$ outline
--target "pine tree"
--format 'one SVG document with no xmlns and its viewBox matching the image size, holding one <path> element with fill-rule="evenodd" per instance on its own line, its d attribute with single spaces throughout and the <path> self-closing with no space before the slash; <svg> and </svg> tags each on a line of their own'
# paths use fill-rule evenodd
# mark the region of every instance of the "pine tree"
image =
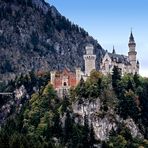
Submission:
<svg viewBox="0 0 148 148">
<path fill-rule="evenodd" d="M 90 135 L 89 123 L 87 115 L 85 115 L 84 118 L 84 127 L 83 136 L 84 134 L 83 141 L 83 147 L 89 147 Z"/>
<path fill-rule="evenodd" d="M 141 85 L 140 78 L 139 80 L 139 76 L 136 72 L 133 78 L 135 83 L 136 88 Z"/>
<path fill-rule="evenodd" d="M 56 112 L 53 119 L 54 125 L 52 129 L 53 133 L 53 135 L 57 137 L 58 138 L 62 137 L 63 134 L 62 125 L 60 118 L 60 114 L 57 112 Z"/>
<path fill-rule="evenodd" d="M 132 90 L 134 93 L 134 86 L 132 85 L 134 85 L 130 79 L 129 78 L 127 86 L 127 90 Z"/>
<path fill-rule="evenodd" d="M 76 92 L 80 99 L 81 98 L 87 98 L 88 97 L 86 91 L 86 86 L 84 81 L 82 77 L 77 87 L 76 88 Z"/>
<path fill-rule="evenodd" d="M 66 114 L 65 124 L 64 129 L 64 142 L 66 143 L 70 141 L 72 137 L 72 130 L 74 121 L 73 120 L 71 116 L 70 111 L 67 111 Z"/>
<path fill-rule="evenodd" d="M 112 84 L 114 91 L 118 94 L 119 94 L 118 83 L 121 79 L 121 73 L 120 69 L 116 66 L 115 65 L 113 69 L 112 80 Z"/>
<path fill-rule="evenodd" d="M 92 123 L 91 122 L 90 135 L 90 139 L 89 144 L 90 142 L 90 147 L 93 148 L 95 143 L 96 143 L 95 135 L 94 130 Z"/>
</svg>

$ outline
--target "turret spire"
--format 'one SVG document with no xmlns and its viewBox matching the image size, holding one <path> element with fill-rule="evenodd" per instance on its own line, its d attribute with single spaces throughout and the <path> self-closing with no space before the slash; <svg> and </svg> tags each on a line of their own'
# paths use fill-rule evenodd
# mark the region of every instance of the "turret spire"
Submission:
<svg viewBox="0 0 148 148">
<path fill-rule="evenodd" d="M 131 30 L 131 34 L 130 35 L 129 42 L 135 42 L 134 39 L 132 31 L 132 28 Z"/>
<path fill-rule="evenodd" d="M 128 46 L 130 47 L 133 46 L 135 47 L 136 45 L 132 31 L 132 30 L 131 28 L 131 33 L 130 34 Z"/>
<path fill-rule="evenodd" d="M 116 54 L 116 52 L 113 44 L 113 49 L 112 53 L 115 54 Z"/>
</svg>

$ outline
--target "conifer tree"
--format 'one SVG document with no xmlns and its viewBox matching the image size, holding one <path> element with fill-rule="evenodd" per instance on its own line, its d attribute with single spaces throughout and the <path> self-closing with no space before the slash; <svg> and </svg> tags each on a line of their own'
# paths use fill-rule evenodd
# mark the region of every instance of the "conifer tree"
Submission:
<svg viewBox="0 0 148 148">
<path fill-rule="evenodd" d="M 116 66 L 115 65 L 113 69 L 112 80 L 112 84 L 114 91 L 118 94 L 119 94 L 118 83 L 121 79 L 121 73 L 120 69 Z"/>
<path fill-rule="evenodd" d="M 83 135 L 84 133 L 83 141 L 83 145 L 84 147 L 88 147 L 89 145 L 90 138 L 90 134 L 89 123 L 87 115 L 85 115 L 84 118 L 84 128 Z"/>
<path fill-rule="evenodd" d="M 127 90 L 132 90 L 134 93 L 134 85 L 130 79 L 129 78 L 127 86 Z"/>
<path fill-rule="evenodd" d="M 90 138 L 89 145 L 90 143 L 90 148 L 93 148 L 95 143 L 96 143 L 95 135 L 94 130 L 92 123 L 91 122 L 90 133 Z"/>
<path fill-rule="evenodd" d="M 141 85 L 140 78 L 139 80 L 139 76 L 136 72 L 133 78 L 133 79 L 135 83 L 136 88 Z"/>
<path fill-rule="evenodd" d="M 64 129 L 64 142 L 66 143 L 70 141 L 72 136 L 72 130 L 74 121 L 73 120 L 71 116 L 70 111 L 67 111 L 66 114 L 65 124 Z"/>
<path fill-rule="evenodd" d="M 87 97 L 86 94 L 86 88 L 85 83 L 83 79 L 82 77 L 76 89 L 76 93 L 78 94 L 79 98 L 86 98 Z"/>
<path fill-rule="evenodd" d="M 60 118 L 60 115 L 57 111 L 54 115 L 53 121 L 54 123 L 54 125 L 52 129 L 54 135 L 58 138 L 62 137 L 63 134 L 62 125 Z"/>
</svg>

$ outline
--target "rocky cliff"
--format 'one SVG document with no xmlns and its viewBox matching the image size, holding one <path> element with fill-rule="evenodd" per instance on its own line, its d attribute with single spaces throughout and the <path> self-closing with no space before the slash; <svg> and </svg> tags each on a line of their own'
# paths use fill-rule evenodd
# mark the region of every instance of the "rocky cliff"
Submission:
<svg viewBox="0 0 148 148">
<path fill-rule="evenodd" d="M 47 71 L 55 69 L 63 69 L 65 66 L 72 70 L 77 66 L 83 67 L 84 63 L 83 58 L 84 51 L 85 53 L 84 46 L 88 43 L 92 43 L 95 48 L 95 52 L 97 55 L 97 69 L 99 64 L 101 57 L 104 51 L 97 41 L 93 39 L 93 37 L 89 36 L 87 32 L 83 29 L 76 25 L 72 23 L 66 18 L 59 13 L 55 7 L 48 4 L 43 1 L 45 0 L 0 0 L 0 62 L 0 70 L 1 78 L 4 79 L 12 78 L 21 73 L 27 73 L 32 70 L 35 71 Z"/>
<path fill-rule="evenodd" d="M 135 123 L 132 118 L 129 118 L 125 120 L 118 115 L 114 112 L 113 108 L 110 108 L 105 114 L 101 109 L 101 107 L 102 103 L 100 99 L 100 98 L 95 99 L 91 101 L 89 100 L 91 99 L 84 99 L 82 98 L 81 100 L 82 104 L 79 103 L 79 101 L 74 102 L 73 105 L 73 111 L 75 115 L 75 122 L 78 123 L 82 123 L 80 124 L 84 125 L 84 119 L 86 115 L 87 117 L 89 122 L 89 126 L 93 125 L 94 131 L 97 139 L 100 139 L 101 141 L 106 140 L 108 139 L 111 132 L 113 131 L 117 131 L 120 125 L 124 126 L 125 127 L 129 130 L 131 134 L 134 138 L 136 137 L 143 138 L 143 136 L 140 132 L 139 128 L 138 127 Z"/>
</svg>

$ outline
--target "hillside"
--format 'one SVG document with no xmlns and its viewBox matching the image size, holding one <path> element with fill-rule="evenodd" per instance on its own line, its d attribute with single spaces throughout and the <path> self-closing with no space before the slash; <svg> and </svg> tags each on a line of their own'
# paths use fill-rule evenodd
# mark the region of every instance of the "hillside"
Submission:
<svg viewBox="0 0 148 148">
<path fill-rule="evenodd" d="M 56 93 L 49 81 L 49 75 L 35 76 L 32 72 L 28 75 L 20 77 L 6 85 L 1 85 L 0 90 L 15 91 L 15 95 L 11 98 L 0 96 L 0 146 L 5 148 L 6 147 L 14 148 L 18 147 L 29 148 L 53 148 L 57 147 L 66 148 L 93 148 L 97 147 L 104 148 L 148 148 L 148 114 L 147 116 L 148 108 L 148 79 L 140 77 L 137 75 L 132 75 L 128 74 L 121 77 L 120 70 L 115 67 L 113 71 L 113 75 L 104 76 L 99 72 L 93 71 L 85 83 L 82 79 L 77 87 L 70 90 L 70 94 L 62 99 L 57 97 Z"/>
<path fill-rule="evenodd" d="M 84 63 L 83 58 L 84 50 L 84 46 L 88 43 L 92 43 L 95 47 L 95 52 L 97 55 L 97 59 L 98 61 L 97 66 L 99 65 L 99 61 L 104 51 L 102 48 L 93 37 L 89 36 L 87 32 L 83 29 L 76 25 L 72 23 L 66 18 L 59 13 L 54 6 L 51 6 L 42 0 L 0 0 L 0 54 L 0 74 L 2 79 L 10 79 L 21 73 L 27 73 L 32 70 L 37 72 L 38 71 L 47 71 L 55 69 L 63 69 L 65 66 L 72 70 L 77 66 L 83 67 Z"/>
</svg>

